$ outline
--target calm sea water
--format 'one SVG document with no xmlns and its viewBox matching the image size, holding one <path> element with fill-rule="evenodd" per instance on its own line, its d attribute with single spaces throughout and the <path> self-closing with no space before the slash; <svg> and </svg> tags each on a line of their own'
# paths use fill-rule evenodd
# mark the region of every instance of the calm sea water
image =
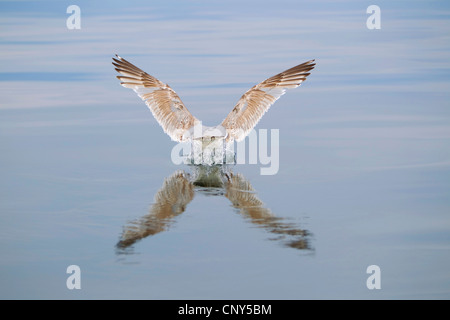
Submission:
<svg viewBox="0 0 450 320">
<path fill-rule="evenodd" d="M 338 8 L 324 2 L 320 6 L 288 2 L 270 12 L 260 8 L 254 12 L 245 4 L 238 13 L 233 4 L 178 5 L 169 15 L 164 5 L 151 5 L 137 1 L 125 9 L 114 3 L 109 9 L 82 2 L 82 29 L 67 30 L 65 7 L 50 1 L 34 7 L 2 2 L 2 65 L 0 75 L 0 298 L 9 299 L 450 299 L 450 127 L 448 53 L 449 7 L 438 8 L 420 2 L 403 9 L 382 1 L 382 30 L 367 30 L 365 7 L 351 1 Z M 119 86 L 110 59 L 116 52 L 174 88 L 192 113 L 207 125 L 219 124 L 245 91 L 265 78 L 315 57 L 317 66 L 303 86 L 285 94 L 263 118 L 255 129 L 279 129 L 280 138 L 280 166 L 276 175 L 260 175 L 261 164 L 246 164 L 214 169 L 172 164 L 170 153 L 175 144 L 165 135 L 144 104 L 132 91 Z M 69 290 L 66 285 L 68 265 L 81 267 L 81 289 Z M 366 284 L 370 264 L 380 266 L 381 289 L 369 290 Z M 215 176 L 205 184 L 201 169 Z"/>
</svg>

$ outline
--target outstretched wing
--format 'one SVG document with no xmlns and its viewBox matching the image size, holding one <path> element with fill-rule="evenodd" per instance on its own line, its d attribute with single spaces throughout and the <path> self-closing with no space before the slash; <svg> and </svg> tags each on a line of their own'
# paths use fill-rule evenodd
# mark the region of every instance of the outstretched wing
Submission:
<svg viewBox="0 0 450 320">
<path fill-rule="evenodd" d="M 153 115 L 165 132 L 170 136 L 172 140 L 180 142 L 188 140 L 183 134 L 198 121 L 187 109 L 177 94 L 169 85 L 165 84 L 157 79 L 138 68 L 126 60 L 117 55 L 114 59 L 115 70 L 122 75 L 116 77 L 121 81 L 122 86 L 133 89 L 138 95 L 144 101 L 151 111 Z"/>
<path fill-rule="evenodd" d="M 228 180 L 225 185 L 226 191 L 225 196 L 231 201 L 234 208 L 239 209 L 240 213 L 256 226 L 263 228 L 272 234 L 277 236 L 271 240 L 281 241 L 285 245 L 297 249 L 311 249 L 308 237 L 310 235 L 308 230 L 301 229 L 295 224 L 291 222 L 286 222 L 280 217 L 275 216 L 269 209 L 265 207 L 261 200 L 257 196 L 249 181 L 241 174 L 233 174 L 231 173 L 227 175 Z"/>
<path fill-rule="evenodd" d="M 120 240 L 117 245 L 117 248 L 124 249 L 130 246 L 140 239 L 157 234 L 168 229 L 174 223 L 174 218 L 183 212 L 194 197 L 194 185 L 189 181 L 188 176 L 184 171 L 177 171 L 169 177 L 165 179 L 163 185 L 154 198 L 154 203 L 151 208 L 149 213 L 137 220 L 131 222 L 125 226 Z"/>
<path fill-rule="evenodd" d="M 227 130 L 228 134 L 227 140 L 235 140 L 240 141 L 246 137 L 249 132 L 253 129 L 262 117 L 281 95 L 285 93 L 286 89 L 295 88 L 299 86 L 306 78 L 315 65 L 314 59 L 282 72 L 254 86 L 243 95 L 233 109 L 223 121 L 221 124 Z"/>
</svg>

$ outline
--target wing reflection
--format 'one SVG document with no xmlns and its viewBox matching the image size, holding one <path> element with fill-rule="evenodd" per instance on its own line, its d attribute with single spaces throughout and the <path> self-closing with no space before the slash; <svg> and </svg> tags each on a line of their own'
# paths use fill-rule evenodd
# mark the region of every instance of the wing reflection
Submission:
<svg viewBox="0 0 450 320">
<path fill-rule="evenodd" d="M 168 229 L 172 224 L 175 217 L 185 211 L 187 205 L 194 197 L 194 187 L 188 179 L 187 174 L 182 171 L 177 171 L 165 179 L 162 188 L 155 194 L 154 203 L 151 208 L 149 213 L 137 220 L 133 221 L 124 227 L 123 233 L 121 239 L 117 245 L 117 249 L 124 249 L 130 246 L 140 239 L 157 234 Z"/>
<path fill-rule="evenodd" d="M 303 229 L 299 229 L 295 224 L 284 222 L 283 219 L 272 214 L 270 210 L 264 207 L 262 202 L 256 195 L 254 190 L 249 182 L 240 174 L 233 175 L 232 172 L 229 176 L 229 181 L 226 186 L 226 192 L 225 196 L 231 201 L 233 206 L 238 209 L 242 215 L 250 220 L 255 225 L 262 228 L 271 233 L 277 235 L 277 237 L 271 239 L 282 241 L 286 246 L 298 249 L 310 249 L 308 240 L 309 232 Z"/>
<path fill-rule="evenodd" d="M 258 227 L 276 236 L 268 239 L 278 241 L 285 246 L 302 250 L 311 250 L 309 239 L 310 234 L 307 230 L 301 229 L 295 224 L 274 215 L 257 196 L 249 181 L 241 174 L 234 174 L 226 166 L 192 166 L 191 174 L 181 171 L 177 171 L 164 180 L 163 186 L 155 195 L 154 202 L 148 214 L 125 225 L 120 240 L 117 244 L 118 253 L 127 253 L 135 242 L 149 236 L 168 230 L 174 222 L 174 218 L 186 210 L 187 205 L 193 200 L 195 191 L 212 196 L 224 196 L 230 200 L 233 207 L 247 220 Z"/>
</svg>

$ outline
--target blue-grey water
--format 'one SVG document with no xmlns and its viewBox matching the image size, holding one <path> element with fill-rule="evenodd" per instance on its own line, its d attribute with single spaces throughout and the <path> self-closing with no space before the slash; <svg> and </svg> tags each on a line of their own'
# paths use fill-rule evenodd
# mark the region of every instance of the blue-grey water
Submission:
<svg viewBox="0 0 450 320">
<path fill-rule="evenodd" d="M 0 10 L 0 299 L 450 299 L 450 70 L 449 57 L 450 5 L 442 1 L 376 2 L 381 9 L 381 29 L 369 30 L 366 25 L 368 2 L 291 1 L 263 2 L 256 6 L 249 2 L 169 1 L 157 4 L 140 1 L 98 3 L 76 1 L 81 10 L 81 29 L 69 30 L 66 25 L 68 3 L 57 1 L 1 1 Z M 239 164 L 218 172 L 215 186 L 195 182 L 199 167 L 172 164 L 170 154 L 175 144 L 162 130 L 143 102 L 130 90 L 120 86 L 110 60 L 117 53 L 169 85 L 177 92 L 190 111 L 207 125 L 219 124 L 246 90 L 274 74 L 313 58 L 318 64 L 302 86 L 283 95 L 257 125 L 256 129 L 279 129 L 279 169 L 276 175 L 260 175 L 261 164 Z M 81 289 L 69 290 L 66 283 L 68 265 L 79 265 Z M 367 284 L 367 266 L 379 265 L 381 288 L 369 290 Z"/>
</svg>

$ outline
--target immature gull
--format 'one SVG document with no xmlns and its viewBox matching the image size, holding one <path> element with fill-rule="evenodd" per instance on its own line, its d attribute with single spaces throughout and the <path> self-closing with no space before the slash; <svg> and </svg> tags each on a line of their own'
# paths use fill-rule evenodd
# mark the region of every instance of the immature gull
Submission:
<svg viewBox="0 0 450 320">
<path fill-rule="evenodd" d="M 121 81 L 122 86 L 133 89 L 147 105 L 155 118 L 164 130 L 174 141 L 181 142 L 200 140 L 203 146 L 213 144 L 243 140 L 256 125 L 264 114 L 277 99 L 288 89 L 295 88 L 301 85 L 315 65 L 315 60 L 311 60 L 280 73 L 254 86 L 243 95 L 232 110 L 220 124 L 214 127 L 202 126 L 200 121 L 191 114 L 173 89 L 168 85 L 148 74 L 116 54 L 117 58 L 113 58 L 115 70 L 122 75 L 116 77 Z"/>
<path fill-rule="evenodd" d="M 313 250 L 310 244 L 310 231 L 301 228 L 297 224 L 275 215 L 258 197 L 250 182 L 241 173 L 233 173 L 230 168 L 215 166 L 196 166 L 191 174 L 179 169 L 164 180 L 163 184 L 154 197 L 154 201 L 147 214 L 135 220 L 128 222 L 124 227 L 120 240 L 117 244 L 118 253 L 131 253 L 127 249 L 140 240 L 150 236 L 154 236 L 171 228 L 181 214 L 187 209 L 190 202 L 194 199 L 195 193 L 201 193 L 208 196 L 225 196 L 230 202 L 235 211 L 255 226 L 263 229 L 271 234 L 270 240 L 275 240 L 285 246 L 297 249 Z"/>
</svg>

